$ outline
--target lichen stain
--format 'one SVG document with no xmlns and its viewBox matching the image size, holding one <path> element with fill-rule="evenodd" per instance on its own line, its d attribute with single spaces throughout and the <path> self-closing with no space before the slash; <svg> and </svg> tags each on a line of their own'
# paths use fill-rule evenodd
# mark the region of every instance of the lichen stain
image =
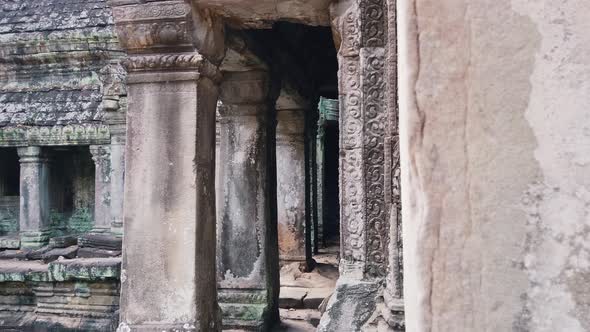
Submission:
<svg viewBox="0 0 590 332">
<path fill-rule="evenodd" d="M 590 184 L 587 175 L 590 169 L 586 162 L 589 151 L 587 147 L 587 129 L 584 124 L 590 120 L 590 115 L 585 111 L 590 105 L 587 95 L 590 90 L 588 67 L 588 58 L 581 59 L 580 54 L 588 54 L 589 37 L 574 31 L 583 29 L 578 18 L 586 5 L 579 2 L 567 2 L 512 0 L 514 10 L 526 16 L 534 23 L 540 37 L 540 45 L 536 55 L 534 71 L 530 78 L 532 88 L 526 118 L 538 142 L 534 155 L 542 173 L 539 181 L 531 184 L 523 200 L 523 209 L 528 212 L 528 224 L 525 267 L 530 283 L 526 304 L 531 316 L 528 329 L 536 331 L 590 331 L 590 288 L 588 284 L 590 245 L 590 200 L 587 195 Z"/>
</svg>

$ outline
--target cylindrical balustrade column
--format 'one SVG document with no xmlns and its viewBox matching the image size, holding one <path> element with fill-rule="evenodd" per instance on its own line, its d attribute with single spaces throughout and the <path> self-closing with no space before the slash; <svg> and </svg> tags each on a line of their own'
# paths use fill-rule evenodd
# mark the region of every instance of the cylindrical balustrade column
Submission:
<svg viewBox="0 0 590 332">
<path fill-rule="evenodd" d="M 50 234 L 49 201 L 49 160 L 41 147 L 33 146 L 18 148 L 18 154 L 20 158 L 20 216 L 19 221 L 21 245 L 22 248 L 33 248 L 40 247 L 48 242 Z"/>
<path fill-rule="evenodd" d="M 110 146 L 106 145 L 91 145 L 90 150 L 95 166 L 95 195 L 94 218 L 94 223 L 93 232 L 100 233 L 109 232 L 111 221 L 110 209 L 111 195 L 110 191 L 111 171 L 111 161 Z"/>
</svg>

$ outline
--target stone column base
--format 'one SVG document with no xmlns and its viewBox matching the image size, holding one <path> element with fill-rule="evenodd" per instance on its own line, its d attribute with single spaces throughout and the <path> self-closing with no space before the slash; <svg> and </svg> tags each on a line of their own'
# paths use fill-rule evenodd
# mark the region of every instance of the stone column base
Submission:
<svg viewBox="0 0 590 332">
<path fill-rule="evenodd" d="M 20 233 L 20 242 L 21 248 L 30 248 L 32 249 L 41 247 L 47 244 L 51 235 L 51 231 L 47 230 L 41 231 L 24 231 Z"/>
<path fill-rule="evenodd" d="M 256 331 L 267 331 L 275 322 L 270 321 L 272 316 L 269 312 L 267 294 L 267 290 L 250 290 L 228 289 L 218 289 L 218 297 L 219 305 L 222 311 L 222 319 L 223 329 L 240 329 Z"/>
<path fill-rule="evenodd" d="M 113 219 L 111 223 L 111 233 L 115 234 L 116 235 L 122 235 L 123 233 L 123 221 L 120 219 Z"/>
<path fill-rule="evenodd" d="M 110 227 L 106 228 L 102 227 L 94 227 L 91 231 L 91 233 L 96 234 L 109 234 L 111 233 L 111 229 Z"/>
<path fill-rule="evenodd" d="M 404 300 L 400 298 L 396 298 L 390 295 L 386 289 L 383 293 L 384 302 L 385 306 L 382 311 L 382 316 L 390 329 L 394 331 L 405 331 L 405 317 Z"/>
<path fill-rule="evenodd" d="M 186 323 L 170 324 L 143 324 L 131 325 L 124 323 L 120 323 L 115 332 L 179 332 L 192 332 L 197 331 L 196 327 L 198 324 L 193 323 L 195 322 L 190 323 Z"/>
<path fill-rule="evenodd" d="M 326 311 L 322 317 L 319 325 L 317 329 L 318 332 L 345 331 L 361 331 L 363 326 L 367 323 L 377 308 L 377 300 L 382 291 L 381 283 L 375 282 L 361 281 L 353 279 L 348 279 L 343 276 L 338 280 L 335 291 L 329 301 Z"/>
</svg>

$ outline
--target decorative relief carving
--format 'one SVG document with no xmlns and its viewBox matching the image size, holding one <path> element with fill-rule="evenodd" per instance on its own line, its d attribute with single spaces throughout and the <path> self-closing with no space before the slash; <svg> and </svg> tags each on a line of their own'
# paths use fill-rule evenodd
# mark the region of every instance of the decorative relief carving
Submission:
<svg viewBox="0 0 590 332">
<path fill-rule="evenodd" d="M 113 11 L 120 43 L 126 49 L 132 53 L 137 50 L 143 50 L 153 48 L 157 49 L 171 46 L 182 49 L 192 49 L 192 29 L 191 6 L 184 1 L 166 1 L 117 6 L 117 3 L 112 1 Z"/>
<path fill-rule="evenodd" d="M 118 33 L 122 46 L 128 50 L 164 47 L 172 45 L 178 47 L 193 48 L 188 22 L 183 21 L 173 22 L 167 21 L 161 22 L 133 23 L 117 25 Z"/>
<path fill-rule="evenodd" d="M 93 160 L 97 166 L 97 168 L 101 173 L 101 178 L 100 178 L 103 183 L 107 183 L 110 182 L 111 170 L 111 150 L 109 145 L 91 145 L 89 148 Z"/>
<path fill-rule="evenodd" d="M 343 258 L 352 262 L 361 262 L 367 275 L 374 277 L 385 277 L 387 272 L 389 227 L 389 195 L 386 191 L 385 141 L 387 120 L 387 110 L 385 104 L 385 58 L 386 30 L 384 0 L 360 0 L 357 5 L 350 6 L 336 22 L 342 41 L 339 52 L 339 88 L 341 92 L 341 145 L 343 152 L 341 159 L 341 185 L 342 191 L 341 218 L 343 225 Z"/>
<path fill-rule="evenodd" d="M 108 125 L 68 125 L 66 126 L 40 127 L 8 127 L 0 129 L 0 145 L 14 146 L 15 145 L 70 145 L 94 143 L 102 144 L 110 142 L 110 131 Z"/>
<path fill-rule="evenodd" d="M 360 47 L 360 39 L 359 16 L 358 6 L 353 6 L 347 10 L 340 24 L 341 25 L 339 29 L 341 33 L 342 37 L 342 44 L 340 50 L 340 54 L 343 56 L 358 56 Z"/>
<path fill-rule="evenodd" d="M 122 62 L 128 71 L 163 69 L 170 69 L 175 68 L 179 69 L 184 68 L 198 68 L 204 60 L 200 54 L 196 53 L 188 53 L 186 54 L 175 54 L 153 55 L 147 55 L 131 56 L 127 58 Z"/>
<path fill-rule="evenodd" d="M 116 6 L 113 9 L 113 16 L 117 22 L 148 20 L 167 18 L 174 18 L 185 17 L 190 14 L 191 10 L 190 6 L 183 1 L 170 1 L 168 2 L 149 3 L 138 5 Z"/>
<path fill-rule="evenodd" d="M 361 24 L 361 41 L 363 47 L 377 47 L 384 46 L 386 42 L 386 17 L 385 4 L 384 0 L 360 0 Z"/>
<path fill-rule="evenodd" d="M 343 242 L 343 259 L 353 262 L 365 262 L 365 228 L 363 174 L 362 134 L 363 130 L 359 66 L 359 57 L 346 57 L 340 56 L 340 82 L 342 86 L 340 99 L 341 115 L 340 125 L 342 154 L 340 161 L 342 194 L 341 199 L 341 214 L 343 237 L 347 240 Z"/>
<path fill-rule="evenodd" d="M 367 226 L 367 259 L 366 272 L 370 275 L 376 277 L 385 277 L 387 270 L 387 254 L 389 233 L 387 209 L 388 205 L 385 199 L 385 151 L 384 146 L 385 126 L 388 121 L 385 106 L 385 52 L 383 48 L 362 48 L 361 53 L 362 82 L 364 127 L 363 134 L 364 144 L 363 157 L 365 177 L 365 211 Z"/>
<path fill-rule="evenodd" d="M 358 68 L 359 67 L 358 58 L 348 58 L 340 57 L 340 68 L 339 72 L 341 85 L 340 90 L 344 92 L 344 100 L 341 104 L 342 109 L 340 113 L 347 117 L 343 120 L 341 129 L 342 135 L 342 148 L 347 149 L 362 148 L 362 128 L 363 128 L 361 116 L 361 101 L 360 84 L 359 80 L 360 76 Z"/>
</svg>

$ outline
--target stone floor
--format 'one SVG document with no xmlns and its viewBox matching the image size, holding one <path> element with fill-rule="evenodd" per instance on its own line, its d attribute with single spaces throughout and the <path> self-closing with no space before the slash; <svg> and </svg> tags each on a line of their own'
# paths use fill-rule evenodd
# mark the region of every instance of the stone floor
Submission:
<svg viewBox="0 0 590 332">
<path fill-rule="evenodd" d="M 299 271 L 299 263 L 293 263 L 286 265 L 281 268 L 281 286 L 279 302 L 281 321 L 281 326 L 273 330 L 279 332 L 298 332 L 315 331 L 325 306 L 335 287 L 336 282 L 338 278 L 338 252 L 339 248 L 336 246 L 327 248 L 321 251 L 320 254 L 313 256 L 317 263 L 313 271 L 306 273 Z"/>
</svg>

